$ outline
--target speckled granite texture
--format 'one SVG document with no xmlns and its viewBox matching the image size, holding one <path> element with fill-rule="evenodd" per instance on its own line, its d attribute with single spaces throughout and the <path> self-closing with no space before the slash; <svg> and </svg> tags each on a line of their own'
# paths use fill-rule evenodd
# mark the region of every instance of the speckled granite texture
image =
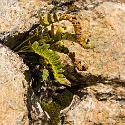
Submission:
<svg viewBox="0 0 125 125">
<path fill-rule="evenodd" d="M 45 10 L 46 8 L 46 4 L 47 6 L 46 2 L 44 2 L 37 0 L 19 0 L 21 1 L 13 0 L 1 0 L 0 3 L 0 24 L 3 24 L 1 25 L 0 26 L 0 33 L 4 33 L 4 31 L 7 36 L 8 34 L 7 35 L 8 31 L 9 33 L 10 31 L 13 36 L 16 32 L 20 33 L 24 32 L 28 30 L 32 27 L 32 25 L 39 22 L 38 16 L 38 12 L 39 10 L 44 8 Z M 1 40 L 2 38 L 2 36 L 0 36 Z"/>
<path fill-rule="evenodd" d="M 70 70 L 67 74 L 71 79 L 84 87 L 79 90 L 84 93 L 84 95 L 81 100 L 74 100 L 75 106 L 74 105 L 62 111 L 65 117 L 64 124 L 65 125 L 69 124 L 74 125 L 92 125 L 96 124 L 103 125 L 124 125 L 125 121 L 125 63 L 125 24 L 125 4 L 108 2 L 106 2 L 96 7 L 90 11 L 84 11 L 78 12 L 77 18 L 78 17 L 82 25 L 84 34 L 88 35 L 90 39 L 92 45 L 90 49 L 86 50 L 81 47 L 78 44 L 66 41 L 65 40 L 65 45 L 72 51 L 76 53 L 76 57 L 87 63 L 89 65 L 89 69 L 84 72 L 80 72 L 81 76 L 74 73 Z M 62 57 L 65 63 L 68 62 L 67 58 L 63 54 Z M 67 22 L 66 25 L 71 26 Z M 87 87 L 83 86 L 87 84 Z"/>
<path fill-rule="evenodd" d="M 125 3 L 119 3 L 124 1 L 120 0 L 117 2 L 106 2 L 99 4 L 95 3 L 96 7 L 91 6 L 92 1 L 88 1 L 88 8 L 84 8 L 87 10 L 82 10 L 76 13 L 77 17 L 81 24 L 83 29 L 83 33 L 89 38 L 92 45 L 90 49 L 86 50 L 76 43 L 69 41 L 65 41 L 65 45 L 72 51 L 76 53 L 76 57 L 80 59 L 82 63 L 86 62 L 89 66 L 89 70 L 82 72 L 74 72 L 71 70 L 72 64 L 67 73 L 67 77 L 69 77 L 71 81 L 76 83 L 83 87 L 79 91 L 83 92 L 84 96 L 80 99 L 78 99 L 78 103 L 75 99 L 75 106 L 70 106 L 67 111 L 62 111 L 65 117 L 64 125 L 68 124 L 75 125 L 92 125 L 96 124 L 100 125 L 104 124 L 105 125 L 124 125 L 125 121 L 125 60 Z M 0 18 L 1 26 L 0 28 L 1 32 L 6 31 L 6 33 L 1 35 L 0 37 L 3 38 L 3 36 L 7 35 L 7 31 L 10 31 L 13 35 L 18 32 L 24 32 L 30 29 L 33 24 L 38 22 L 38 16 L 36 13 L 42 9 L 42 12 L 47 12 L 54 5 L 47 5 L 47 3 L 39 0 L 26 1 L 22 0 L 14 4 L 15 1 L 10 0 L 9 3 L 2 1 L 5 5 L 1 4 L 0 5 L 4 6 L 1 9 L 2 14 L 2 18 Z M 74 31 L 71 22 L 62 21 L 59 25 L 63 25 L 67 27 L 67 30 L 72 32 Z M 68 65 L 70 65 L 68 58 L 64 55 L 62 55 L 62 60 Z M 84 4 L 76 2 L 80 7 Z M 8 40 L 9 46 L 13 43 Z M 10 7 L 12 9 L 6 9 Z M 61 10 L 57 10 L 62 12 Z"/>
<path fill-rule="evenodd" d="M 23 63 L 19 56 L 15 54 L 10 50 L 6 47 L 0 44 L 0 98 L 1 96 L 0 103 L 0 124 L 3 125 L 28 125 L 29 123 L 28 114 L 28 110 L 25 101 L 25 96 L 23 95 L 26 95 L 28 91 L 26 85 L 27 87 L 29 83 L 28 79 L 29 81 L 30 76 L 27 71 L 28 71 L 28 67 L 24 64 Z"/>
</svg>

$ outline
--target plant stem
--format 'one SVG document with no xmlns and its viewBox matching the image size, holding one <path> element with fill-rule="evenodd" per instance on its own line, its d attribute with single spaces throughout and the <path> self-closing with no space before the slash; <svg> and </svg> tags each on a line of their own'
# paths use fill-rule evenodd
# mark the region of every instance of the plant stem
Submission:
<svg viewBox="0 0 125 125">
<path fill-rule="evenodd" d="M 34 37 L 44 29 L 45 28 L 41 29 L 41 30 L 37 32 L 33 35 L 21 43 L 15 48 L 14 47 L 14 51 L 15 51 L 25 43 L 27 42 Z"/>
</svg>

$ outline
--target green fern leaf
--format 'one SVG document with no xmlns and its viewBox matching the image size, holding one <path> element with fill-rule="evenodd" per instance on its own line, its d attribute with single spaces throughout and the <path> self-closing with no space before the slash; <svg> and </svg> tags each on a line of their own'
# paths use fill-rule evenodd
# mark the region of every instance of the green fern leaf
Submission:
<svg viewBox="0 0 125 125">
<path fill-rule="evenodd" d="M 54 25 L 52 23 L 51 28 L 51 32 L 50 30 L 51 34 L 51 38 L 54 38 Z"/>
<path fill-rule="evenodd" d="M 53 72 L 54 76 L 55 79 L 61 84 L 68 85 L 69 87 L 69 84 L 66 84 L 64 81 L 63 71 L 65 71 L 61 68 L 63 68 L 63 64 L 62 66 L 60 59 L 59 61 L 60 58 L 55 52 L 49 49 L 50 45 L 46 44 L 44 44 L 40 46 L 38 42 L 37 41 L 33 43 L 32 46 L 31 45 L 33 51 L 39 55 L 43 57 L 43 58 L 48 60 L 52 67 Z"/>
<path fill-rule="evenodd" d="M 52 17 L 50 13 L 48 13 L 47 17 L 49 24 L 55 23 L 54 22 L 54 20 L 53 15 Z"/>
<path fill-rule="evenodd" d="M 53 16 L 54 22 L 58 22 L 59 21 L 59 17 L 58 14 L 54 13 Z"/>
<path fill-rule="evenodd" d="M 49 21 L 48 20 L 48 16 L 47 15 L 43 17 L 41 15 L 40 18 L 40 23 L 42 26 L 46 26 L 45 27 L 50 25 Z"/>
<path fill-rule="evenodd" d="M 59 27 L 56 32 L 54 39 L 54 40 L 59 41 L 62 39 L 62 35 L 64 28 L 60 27 Z"/>
<path fill-rule="evenodd" d="M 43 17 L 41 15 L 40 18 L 40 23 L 43 27 L 45 25 L 43 21 Z"/>
<path fill-rule="evenodd" d="M 38 46 L 39 48 L 39 44 L 36 40 L 31 46 L 32 50 L 37 50 Z"/>
<path fill-rule="evenodd" d="M 43 72 L 42 77 L 42 78 L 41 82 L 46 81 L 49 76 L 49 72 L 45 67 L 42 72 Z"/>
<path fill-rule="evenodd" d="M 75 35 L 76 34 L 72 34 L 67 32 L 62 35 L 62 39 L 67 40 L 73 41 L 76 42 L 77 41 Z"/>
</svg>

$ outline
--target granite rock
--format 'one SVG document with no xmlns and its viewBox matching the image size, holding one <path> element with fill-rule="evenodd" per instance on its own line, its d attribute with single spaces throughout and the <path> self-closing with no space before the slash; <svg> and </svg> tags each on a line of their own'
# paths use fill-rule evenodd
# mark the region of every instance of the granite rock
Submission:
<svg viewBox="0 0 125 125">
<path fill-rule="evenodd" d="M 81 86 L 79 92 L 83 93 L 83 96 L 80 98 L 74 99 L 69 107 L 61 111 L 64 116 L 65 120 L 64 121 L 64 125 L 70 124 L 73 125 L 92 125 L 96 124 L 101 125 L 124 125 L 125 121 L 125 91 L 125 35 L 124 37 L 125 31 L 125 4 L 109 2 L 106 2 L 88 11 L 83 10 L 83 11 L 78 12 L 77 17 L 81 23 L 83 30 L 84 35 L 88 36 L 90 40 L 91 44 L 91 48 L 87 50 L 82 48 L 79 44 L 71 42 L 65 41 L 65 45 L 69 48 L 71 52 L 75 52 L 77 58 L 81 59 L 83 63 L 87 63 L 90 68 L 86 71 L 75 73 L 69 71 L 67 74 L 73 81 L 77 82 L 77 84 Z M 69 61 L 65 55 L 62 55 L 63 62 L 65 63 Z M 69 72 L 73 74 L 69 76 Z M 72 66 L 72 64 L 69 65 Z"/>
<path fill-rule="evenodd" d="M 28 110 L 26 104 L 26 97 L 28 86 L 30 82 L 29 81 L 30 76 L 28 71 L 28 67 L 24 64 L 23 63 L 19 56 L 15 54 L 10 50 L 6 47 L 0 44 L 0 98 L 1 96 L 0 103 L 0 124 L 3 125 L 28 125 L 29 123 L 28 114 Z"/>
<path fill-rule="evenodd" d="M 60 112 L 64 118 L 64 125 L 68 124 L 75 125 L 92 125 L 96 124 L 112 125 L 124 125 L 125 121 L 125 69 L 125 24 L 125 5 L 123 1 L 119 0 L 119 2 L 100 2 L 102 3 L 95 6 L 88 6 L 88 9 L 76 12 L 77 17 L 81 24 L 82 25 L 83 33 L 86 36 L 90 39 L 91 48 L 87 50 L 83 48 L 78 44 L 70 41 L 65 41 L 65 46 L 67 46 L 71 52 L 75 52 L 77 58 L 81 60 L 83 64 L 86 63 L 90 68 L 86 71 L 80 71 L 74 72 L 74 68 L 70 59 L 64 54 L 60 54 L 63 62 L 68 65 L 67 70 L 65 74 L 70 80 L 70 82 L 80 85 L 79 93 L 80 91 L 84 95 L 80 98 L 75 95 L 73 100 L 70 106 Z M 49 8 L 46 2 L 42 2 L 38 0 L 33 0 L 29 2 L 22 0 L 14 4 L 12 0 L 10 3 L 2 1 L 5 8 L 1 13 L 6 15 L 0 20 L 2 24 L 1 31 L 6 36 L 8 30 L 14 35 L 15 33 L 24 32 L 30 29 L 34 23 L 38 24 L 38 15 L 36 15 L 40 10 L 41 5 L 44 6 L 42 12 L 48 8 L 49 9 L 53 6 L 49 4 Z M 73 27 L 71 23 L 67 21 L 63 21 L 56 25 L 61 25 L 66 26 L 68 31 L 73 33 L 74 31 Z M 11 67 L 13 68 L 7 76 L 8 78 L 1 77 L 2 85 L 6 83 L 13 78 L 11 74 L 15 68 Z M 2 69 L 1 75 L 3 76 L 3 71 L 7 71 L 6 65 L 7 61 L 1 60 L 0 59 L 1 63 L 5 62 Z M 33 98 L 34 104 L 38 104 L 37 107 L 39 106 L 39 100 Z M 11 45 L 12 41 L 8 42 L 4 41 L 10 48 L 14 45 Z M 7 9 L 10 4 L 12 8 L 15 7 L 11 12 Z M 23 104 L 24 106 L 19 109 L 26 108 L 22 102 L 19 106 Z M 31 117 L 36 120 L 36 114 L 33 118 L 33 114 Z M 87 1 L 89 5 L 91 5 L 92 2 Z M 20 20 L 17 18 L 19 13 Z M 9 18 L 9 22 L 7 22 L 7 17 Z M 16 9 L 20 7 L 20 10 Z M 32 10 L 31 8 L 36 8 Z M 3 36 L 1 34 L 1 39 Z M 8 23 L 6 26 L 6 22 Z M 23 84 L 19 84 L 20 86 Z M 15 116 L 18 117 L 18 115 Z"/>
</svg>

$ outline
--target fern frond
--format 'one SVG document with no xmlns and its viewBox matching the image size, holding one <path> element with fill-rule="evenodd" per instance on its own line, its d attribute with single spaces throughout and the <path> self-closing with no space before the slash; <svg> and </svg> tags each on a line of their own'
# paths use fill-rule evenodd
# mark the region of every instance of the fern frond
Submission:
<svg viewBox="0 0 125 125">
<path fill-rule="evenodd" d="M 80 23 L 77 19 L 76 16 L 69 14 L 62 14 L 59 19 L 60 21 L 65 20 L 66 20 L 70 21 L 73 25 L 76 37 L 76 42 L 78 42 L 82 47 L 86 49 L 90 48 L 91 45 L 89 39 L 87 39 L 87 42 L 85 36 L 83 36 L 82 32 L 82 28 Z"/>
<path fill-rule="evenodd" d="M 42 72 L 43 72 L 41 82 L 46 81 L 49 76 L 49 72 L 45 67 Z"/>
<path fill-rule="evenodd" d="M 57 29 L 55 36 L 54 37 L 55 42 L 56 41 L 60 41 L 62 39 L 62 35 L 64 28 L 60 27 Z"/>
<path fill-rule="evenodd" d="M 50 45 L 46 44 L 40 45 L 39 44 L 37 41 L 35 42 L 31 45 L 32 50 L 39 55 L 43 57 L 43 58 L 48 60 L 52 67 L 54 78 L 61 84 L 68 85 L 64 82 L 64 78 L 63 74 L 64 70 L 63 69 L 63 65 L 61 64 L 60 57 L 53 51 L 49 49 Z"/>
<path fill-rule="evenodd" d="M 47 15 L 43 17 L 41 15 L 40 18 L 40 23 L 42 26 L 46 26 L 45 27 L 50 25 L 49 21 L 48 20 L 48 16 Z"/>
<path fill-rule="evenodd" d="M 48 26 L 54 23 L 59 21 L 59 19 L 58 14 L 54 13 L 52 16 L 49 12 L 48 14 L 44 16 L 45 17 L 40 16 L 40 23 L 41 25 L 46 27 L 47 26 Z"/>
<path fill-rule="evenodd" d="M 67 40 L 76 42 L 77 40 L 75 34 L 72 34 L 68 32 L 64 32 L 66 33 L 63 33 L 62 38 L 63 40 Z"/>
<path fill-rule="evenodd" d="M 55 23 L 54 22 L 54 18 L 50 15 L 52 14 L 48 13 L 47 17 L 49 24 Z"/>
<path fill-rule="evenodd" d="M 55 13 L 53 14 L 54 22 L 58 22 L 59 21 L 59 17 L 57 13 Z"/>
</svg>

